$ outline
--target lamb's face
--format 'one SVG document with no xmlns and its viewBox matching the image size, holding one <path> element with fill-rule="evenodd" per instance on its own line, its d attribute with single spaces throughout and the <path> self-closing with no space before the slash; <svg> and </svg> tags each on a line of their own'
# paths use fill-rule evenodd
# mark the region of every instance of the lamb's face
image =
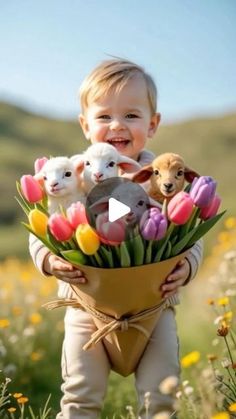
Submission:
<svg viewBox="0 0 236 419">
<path fill-rule="evenodd" d="M 99 157 L 95 155 L 89 155 L 88 158 L 85 158 L 84 169 L 84 178 L 86 181 L 90 181 L 95 185 L 96 185 L 105 180 L 109 178 L 118 176 L 118 169 L 117 160 L 114 155 L 110 155 L 110 153 L 106 153 Z"/>
<path fill-rule="evenodd" d="M 43 167 L 43 171 L 44 185 L 46 192 L 49 196 L 60 197 L 68 195 L 72 193 L 76 190 L 77 184 L 78 183 L 76 174 L 73 166 L 71 162 L 55 161 L 56 158 L 49 160 L 48 164 Z"/>
<path fill-rule="evenodd" d="M 158 189 L 164 197 L 169 198 L 173 196 L 178 192 L 182 190 L 184 185 L 184 162 L 180 160 L 173 161 L 168 161 L 164 164 L 153 164 L 153 173 L 150 180 L 152 187 Z"/>
</svg>

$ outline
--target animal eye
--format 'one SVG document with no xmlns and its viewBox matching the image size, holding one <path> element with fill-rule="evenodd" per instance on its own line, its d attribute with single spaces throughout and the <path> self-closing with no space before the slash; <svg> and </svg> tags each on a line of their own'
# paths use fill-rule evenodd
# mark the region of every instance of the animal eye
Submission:
<svg viewBox="0 0 236 419">
<path fill-rule="evenodd" d="M 154 172 L 155 175 L 159 175 L 159 170 L 155 169 Z"/>
<path fill-rule="evenodd" d="M 86 166 L 90 166 L 90 162 L 88 161 L 86 161 L 85 164 Z"/>
<path fill-rule="evenodd" d="M 45 176 L 42 177 L 44 178 L 42 179 L 47 180 L 47 177 Z"/>
<path fill-rule="evenodd" d="M 71 177 L 72 173 L 71 171 L 66 171 L 64 175 L 66 177 Z"/>
<path fill-rule="evenodd" d="M 184 172 L 182 171 L 184 170 L 180 170 L 177 172 L 177 176 L 182 176 Z"/>
<path fill-rule="evenodd" d="M 139 206 L 143 206 L 144 204 L 144 200 L 140 200 L 137 205 Z"/>
<path fill-rule="evenodd" d="M 116 162 L 112 161 L 108 164 L 108 167 L 114 167 L 115 163 Z"/>
</svg>

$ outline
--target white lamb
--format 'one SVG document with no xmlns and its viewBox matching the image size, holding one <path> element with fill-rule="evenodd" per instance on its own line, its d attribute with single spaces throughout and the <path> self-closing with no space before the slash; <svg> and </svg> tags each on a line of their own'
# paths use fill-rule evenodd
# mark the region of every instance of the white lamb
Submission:
<svg viewBox="0 0 236 419">
<path fill-rule="evenodd" d="M 48 210 L 50 214 L 59 210 L 61 206 L 66 209 L 73 203 L 79 201 L 83 203 L 85 202 L 85 195 L 81 188 L 81 178 L 77 171 L 77 165 L 73 158 L 63 157 L 55 157 L 49 159 L 35 176 L 36 179 L 44 181 L 44 185 L 45 191 L 48 197 Z"/>
<path fill-rule="evenodd" d="M 138 171 L 141 167 L 138 162 L 130 158 L 120 154 L 113 146 L 107 143 L 97 143 L 92 145 L 81 155 L 76 155 L 72 157 L 77 167 L 77 171 L 82 174 L 81 175 L 83 179 L 83 187 L 86 194 L 88 194 L 92 188 L 101 182 L 105 180 L 110 178 L 119 176 L 120 172 L 130 173 Z"/>
</svg>

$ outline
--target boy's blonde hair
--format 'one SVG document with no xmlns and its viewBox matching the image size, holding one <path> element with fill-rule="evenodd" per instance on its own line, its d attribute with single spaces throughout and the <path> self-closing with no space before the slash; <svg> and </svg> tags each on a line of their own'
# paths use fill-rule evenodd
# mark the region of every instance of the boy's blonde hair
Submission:
<svg viewBox="0 0 236 419">
<path fill-rule="evenodd" d="M 110 89 L 114 88 L 116 93 L 120 92 L 130 79 L 136 75 L 140 75 L 145 81 L 147 88 L 148 97 L 152 114 L 156 113 L 157 99 L 157 89 L 153 79 L 142 67 L 130 61 L 123 59 L 116 58 L 114 59 L 104 61 L 93 70 L 84 80 L 80 88 L 79 93 L 82 114 L 85 113 L 89 103 L 96 101 L 102 96 L 107 94 Z"/>
</svg>

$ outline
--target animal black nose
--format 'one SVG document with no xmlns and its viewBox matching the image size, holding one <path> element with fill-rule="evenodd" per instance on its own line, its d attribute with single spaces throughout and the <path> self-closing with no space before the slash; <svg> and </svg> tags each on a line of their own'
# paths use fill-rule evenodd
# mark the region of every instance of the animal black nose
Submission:
<svg viewBox="0 0 236 419">
<path fill-rule="evenodd" d="M 170 190 L 173 186 L 173 184 L 171 183 L 164 183 L 164 185 L 166 189 L 166 190 Z"/>
</svg>

